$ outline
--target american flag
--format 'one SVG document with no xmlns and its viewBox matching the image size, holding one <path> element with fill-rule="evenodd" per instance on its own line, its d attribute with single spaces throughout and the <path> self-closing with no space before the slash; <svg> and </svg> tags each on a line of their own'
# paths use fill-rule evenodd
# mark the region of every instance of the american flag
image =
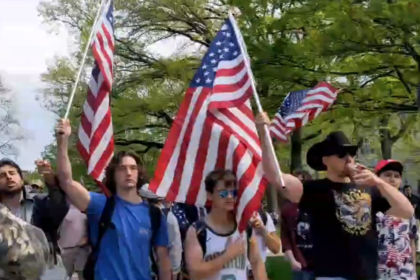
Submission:
<svg viewBox="0 0 420 280">
<path fill-rule="evenodd" d="M 245 228 L 254 211 L 258 209 L 265 189 L 261 159 L 261 150 L 250 103 L 250 99 L 253 94 L 251 84 L 252 74 L 247 71 L 244 60 L 248 58 L 242 37 L 233 18 L 229 17 L 225 22 L 210 46 L 202 61 L 201 65 L 192 81 L 170 131 L 156 169 L 154 178 L 149 186 L 151 190 L 170 201 L 183 202 L 200 206 L 205 206 L 207 198 L 204 183 L 205 176 L 210 172 L 219 168 L 232 170 L 236 173 L 239 189 L 238 193 L 237 214 L 241 231 Z M 241 52 L 240 43 L 245 54 Z"/>
<path fill-rule="evenodd" d="M 96 32 L 93 38 L 92 46 L 92 50 L 95 61 L 87 95 L 87 99 L 84 104 L 78 135 L 77 147 L 83 159 L 88 167 L 88 173 L 100 184 L 104 176 L 104 170 L 113 155 L 114 147 L 113 131 L 110 104 L 110 93 L 112 88 L 113 78 L 113 70 L 114 48 L 113 23 L 114 19 L 113 14 L 113 0 L 107 2 L 103 9 L 103 12 L 96 26 Z"/>
<path fill-rule="evenodd" d="M 270 129 L 272 136 L 283 142 L 287 142 L 287 135 L 294 130 L 304 126 L 308 122 L 314 120 L 322 112 L 327 111 L 337 98 L 337 90 L 327 83 L 322 82 L 312 89 L 301 90 L 301 91 L 290 92 L 286 97 L 275 116 Z"/>
</svg>

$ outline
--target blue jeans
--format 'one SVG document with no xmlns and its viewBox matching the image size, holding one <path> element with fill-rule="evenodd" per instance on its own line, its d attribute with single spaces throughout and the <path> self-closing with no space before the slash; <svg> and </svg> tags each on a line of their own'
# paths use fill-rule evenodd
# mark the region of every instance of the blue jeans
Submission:
<svg viewBox="0 0 420 280">
<path fill-rule="evenodd" d="M 303 270 L 301 271 L 293 271 L 293 280 L 315 280 L 315 278 L 313 272 Z"/>
</svg>

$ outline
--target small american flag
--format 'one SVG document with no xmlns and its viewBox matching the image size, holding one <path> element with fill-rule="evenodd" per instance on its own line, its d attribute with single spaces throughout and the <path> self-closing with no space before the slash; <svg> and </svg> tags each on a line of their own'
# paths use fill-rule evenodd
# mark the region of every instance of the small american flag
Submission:
<svg viewBox="0 0 420 280">
<path fill-rule="evenodd" d="M 239 187 L 237 213 L 240 229 L 244 229 L 253 212 L 258 209 L 265 189 L 261 159 L 261 149 L 250 103 L 252 92 L 251 81 L 252 77 L 245 65 L 244 59 L 248 59 L 247 53 L 242 53 L 239 44 L 246 50 L 242 37 L 231 15 L 225 22 L 210 46 L 202 61 L 201 65 L 189 87 L 167 139 L 156 169 L 154 178 L 148 188 L 170 201 L 183 202 L 194 205 L 205 206 L 207 199 L 204 183 L 205 176 L 210 172 L 219 168 L 232 170 L 236 173 Z"/>
<path fill-rule="evenodd" d="M 280 107 L 273 120 L 270 130 L 273 137 L 283 142 L 287 142 L 287 135 L 294 130 L 304 126 L 308 122 L 314 120 L 322 112 L 327 111 L 337 98 L 337 90 L 327 83 L 322 82 L 312 89 L 308 89 L 289 93 Z"/>
<path fill-rule="evenodd" d="M 112 156 L 114 151 L 114 146 L 113 131 L 110 104 L 110 93 L 112 88 L 113 78 L 114 43 L 113 26 L 113 0 L 107 2 L 96 26 L 97 30 L 92 43 L 92 50 L 95 60 L 95 64 L 93 68 L 86 100 L 83 109 L 78 135 L 77 148 L 88 167 L 88 174 L 92 176 L 96 182 L 101 183 L 104 176 L 104 171 Z"/>
</svg>

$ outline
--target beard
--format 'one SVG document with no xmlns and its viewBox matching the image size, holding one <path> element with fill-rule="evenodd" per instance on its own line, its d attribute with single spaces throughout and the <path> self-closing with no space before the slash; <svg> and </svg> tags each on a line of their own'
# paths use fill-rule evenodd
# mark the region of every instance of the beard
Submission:
<svg viewBox="0 0 420 280">
<path fill-rule="evenodd" d="M 15 196 L 15 195 L 20 193 L 22 190 L 23 186 L 17 186 L 12 188 L 5 187 L 7 188 L 0 188 L 0 196 L 4 196 L 9 197 Z"/>
</svg>

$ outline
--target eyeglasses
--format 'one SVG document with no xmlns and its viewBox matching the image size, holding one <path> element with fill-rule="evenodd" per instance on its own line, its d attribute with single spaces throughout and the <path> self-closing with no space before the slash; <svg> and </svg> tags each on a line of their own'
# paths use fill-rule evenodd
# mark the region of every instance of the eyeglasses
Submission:
<svg viewBox="0 0 420 280">
<path fill-rule="evenodd" d="M 354 158 L 356 155 L 357 154 L 350 153 L 348 150 L 344 149 L 338 149 L 335 151 L 330 155 L 335 155 L 339 158 L 344 158 L 349 155 L 350 156 Z"/>
<path fill-rule="evenodd" d="M 220 197 L 223 198 L 228 198 L 229 196 L 233 196 L 231 197 L 236 198 L 237 196 L 237 190 L 235 189 L 231 189 L 233 190 L 222 190 L 217 192 Z"/>
</svg>

